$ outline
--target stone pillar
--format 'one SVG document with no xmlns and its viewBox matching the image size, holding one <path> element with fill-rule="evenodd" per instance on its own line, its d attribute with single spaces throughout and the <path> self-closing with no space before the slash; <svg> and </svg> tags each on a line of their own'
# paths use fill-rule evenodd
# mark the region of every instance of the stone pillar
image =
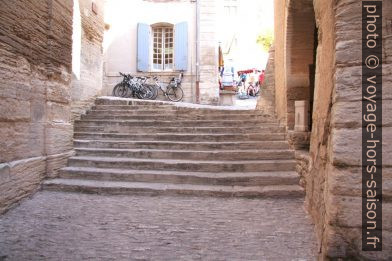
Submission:
<svg viewBox="0 0 392 261">
<path fill-rule="evenodd" d="M 308 117 L 309 111 L 309 102 L 307 101 L 295 101 L 295 131 L 303 132 L 308 131 L 309 115 Z"/>
<path fill-rule="evenodd" d="M 217 12 L 218 5 L 216 0 L 200 0 L 200 75 L 200 104 L 217 104 L 219 100 L 218 65 L 218 46 L 216 34 L 217 30 L 216 26 L 218 17 Z"/>
<path fill-rule="evenodd" d="M 221 90 L 220 92 L 220 96 L 219 105 L 226 106 L 231 106 L 235 105 L 236 93 L 235 91 L 229 90 Z"/>
</svg>

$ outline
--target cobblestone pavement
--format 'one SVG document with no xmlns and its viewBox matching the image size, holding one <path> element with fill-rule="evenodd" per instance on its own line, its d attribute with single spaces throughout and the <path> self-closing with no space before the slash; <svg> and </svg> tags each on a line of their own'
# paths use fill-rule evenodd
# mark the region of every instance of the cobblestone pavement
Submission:
<svg viewBox="0 0 392 261">
<path fill-rule="evenodd" d="M 107 196 L 50 192 L 38 192 L 32 199 L 23 201 L 20 205 L 0 217 L 0 260 L 166 260 L 315 260 L 317 250 L 312 226 L 303 209 L 303 200 L 269 199 L 262 200 L 256 199 L 194 197 Z"/>
</svg>

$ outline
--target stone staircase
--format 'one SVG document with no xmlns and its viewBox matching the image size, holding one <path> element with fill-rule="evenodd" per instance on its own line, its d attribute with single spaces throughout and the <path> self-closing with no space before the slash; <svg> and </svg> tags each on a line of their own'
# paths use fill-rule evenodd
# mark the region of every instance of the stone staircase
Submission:
<svg viewBox="0 0 392 261">
<path fill-rule="evenodd" d="M 121 99 L 99 98 L 92 109 L 75 122 L 74 145 L 76 154 L 69 159 L 68 166 L 62 169 L 58 178 L 45 181 L 43 185 L 45 190 L 67 191 L 91 193 L 128 194 L 139 193 L 153 195 L 166 194 L 260 197 L 302 197 L 305 191 L 298 185 L 299 177 L 295 170 L 294 151 L 289 149 L 284 129 L 278 125 L 274 118 L 253 110 L 233 110 L 204 106 L 185 106 L 167 102 Z"/>
</svg>

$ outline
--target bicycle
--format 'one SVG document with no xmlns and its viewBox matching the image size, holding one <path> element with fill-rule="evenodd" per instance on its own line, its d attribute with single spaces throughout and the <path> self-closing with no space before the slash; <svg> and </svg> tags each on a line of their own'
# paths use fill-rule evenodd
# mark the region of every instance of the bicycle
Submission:
<svg viewBox="0 0 392 261">
<path fill-rule="evenodd" d="M 152 99 L 156 99 L 156 98 L 158 94 L 158 90 L 161 90 L 164 96 L 168 98 L 170 100 L 174 102 L 176 102 L 181 101 L 184 95 L 184 93 L 181 87 L 182 77 L 183 79 L 183 73 L 180 73 L 179 78 L 173 77 L 171 80 L 166 86 L 163 86 L 163 83 L 159 81 L 159 77 L 155 76 L 153 78 L 155 82 L 153 86 L 157 88 L 157 90 L 152 98 Z"/>
<path fill-rule="evenodd" d="M 145 83 L 148 78 L 149 77 L 135 77 L 128 74 L 124 74 L 120 72 L 120 75 L 123 76 L 123 80 L 114 87 L 112 92 L 113 96 L 120 97 L 128 97 L 130 96 L 135 97 L 135 96 L 140 99 L 148 99 L 152 98 L 155 94 L 155 92 L 149 88 L 145 88 Z"/>
</svg>

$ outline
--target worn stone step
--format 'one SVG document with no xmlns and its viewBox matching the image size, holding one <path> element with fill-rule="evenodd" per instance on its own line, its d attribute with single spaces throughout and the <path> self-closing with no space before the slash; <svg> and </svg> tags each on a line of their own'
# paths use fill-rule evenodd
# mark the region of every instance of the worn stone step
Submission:
<svg viewBox="0 0 392 261">
<path fill-rule="evenodd" d="M 239 111 L 225 110 L 211 110 L 207 111 L 197 110 L 190 110 L 170 108 L 165 108 L 165 110 L 155 109 L 141 110 L 143 109 L 134 110 L 131 108 L 114 110 L 116 109 L 111 109 L 105 108 L 107 109 L 93 109 L 86 112 L 89 115 L 110 115 L 108 116 L 117 115 L 157 115 L 157 114 L 161 115 L 165 115 L 192 116 L 190 117 L 197 116 L 206 116 L 211 115 L 218 116 L 227 115 L 234 116 L 232 115 L 249 116 L 247 115 L 254 116 L 261 116 L 273 118 L 273 115 L 265 114 L 259 111 L 253 110 L 243 110 Z"/>
<path fill-rule="evenodd" d="M 170 110 L 168 111 L 175 110 L 177 109 L 173 106 L 169 105 L 95 105 L 90 108 L 93 110 L 105 110 L 103 111 L 112 110 L 118 110 L 131 111 L 148 110 L 163 111 Z"/>
<path fill-rule="evenodd" d="M 137 133 L 133 134 L 115 133 L 94 133 L 74 132 L 74 139 L 108 139 L 112 140 L 117 139 L 125 140 L 144 141 L 205 141 L 215 141 L 215 142 L 228 140 L 233 141 L 268 141 L 285 140 L 285 133 L 258 133 L 236 134 L 195 134 L 173 133 L 158 133 L 154 134 L 150 133 L 143 134 Z"/>
<path fill-rule="evenodd" d="M 108 96 L 104 97 L 99 97 L 95 100 L 95 104 L 98 105 L 151 105 L 155 106 L 162 105 L 172 105 L 176 103 L 170 101 L 150 100 L 145 100 L 130 98 L 123 98 Z"/>
<path fill-rule="evenodd" d="M 83 120 L 137 120 L 141 121 L 148 120 L 167 121 L 188 120 L 229 120 L 248 121 L 252 121 L 267 122 L 276 123 L 276 121 L 270 117 L 262 115 L 241 115 L 237 114 L 229 115 L 173 115 L 157 113 L 153 115 L 106 115 L 90 114 L 82 115 L 81 118 Z"/>
<path fill-rule="evenodd" d="M 282 198 L 288 198 L 303 197 L 304 193 L 303 189 L 297 185 L 256 186 L 230 186 L 208 185 L 175 184 L 153 183 L 131 182 L 106 181 L 71 179 L 51 179 L 43 182 L 43 188 L 47 190 L 58 191 L 76 192 L 100 194 L 123 195 L 131 195 L 135 193 L 149 195 L 182 195 L 205 196 L 234 197 L 265 198 L 269 197 Z"/>
<path fill-rule="evenodd" d="M 188 160 L 164 159 L 150 159 L 128 158 L 96 157 L 88 156 L 76 156 L 70 158 L 68 162 L 69 166 L 80 167 L 112 168 L 127 169 L 159 170 L 173 170 L 184 171 L 207 172 L 254 172 L 277 171 L 291 171 L 295 170 L 296 163 L 295 160 L 253 160 L 231 161 L 218 160 L 214 161 Z"/>
<path fill-rule="evenodd" d="M 159 120 L 76 120 L 74 125 L 78 127 L 91 126 L 105 126 L 109 125 L 114 126 L 145 126 L 160 127 L 210 127 L 236 127 L 234 126 L 243 127 L 271 126 L 280 126 L 276 123 L 256 121 L 250 120 L 182 120 L 173 120 L 169 121 Z"/>
<path fill-rule="evenodd" d="M 204 160 L 256 160 L 279 159 L 294 159 L 294 151 L 290 150 L 220 150 L 206 151 L 184 150 L 135 149 L 122 149 L 100 148 L 76 148 L 75 150 L 77 156 L 88 156 L 111 157 L 122 157 L 154 159 L 181 159 Z"/>
<path fill-rule="evenodd" d="M 224 110 L 222 107 L 218 107 L 212 108 L 214 107 L 202 108 L 194 108 L 163 104 L 148 104 L 146 105 L 95 105 L 91 107 L 92 111 L 98 110 L 99 111 L 121 111 L 125 112 L 140 111 L 150 111 L 150 112 L 154 111 L 158 113 L 161 112 L 167 112 L 165 111 L 172 112 L 180 113 L 199 114 L 247 114 L 263 114 L 263 112 L 259 110 L 251 109 L 229 109 L 231 108 L 226 106 Z"/>
<path fill-rule="evenodd" d="M 297 185 L 299 182 L 299 177 L 297 173 L 293 171 L 279 172 L 244 172 L 239 173 L 223 172 L 219 173 L 203 172 L 166 171 L 156 170 L 146 170 L 118 169 L 86 168 L 82 167 L 67 167 L 60 170 L 60 178 L 88 180 L 113 181 L 138 182 L 159 183 L 186 184 L 222 185 L 258 186 L 279 185 Z"/>
<path fill-rule="evenodd" d="M 257 149 L 288 149 L 289 147 L 287 141 L 236 141 L 214 142 L 194 142 L 172 141 L 138 141 L 110 140 L 93 140 L 95 139 L 87 140 L 78 140 L 74 140 L 74 145 L 77 149 L 78 147 L 93 148 L 104 148 L 137 149 L 164 149 L 187 150 L 213 150 L 217 149 L 224 150 Z"/>
<path fill-rule="evenodd" d="M 159 133 L 197 133 L 201 134 L 216 133 L 216 134 L 221 133 L 236 133 L 240 134 L 261 132 L 266 133 L 285 133 L 285 127 L 273 126 L 266 126 L 262 125 L 259 127 L 150 127 L 152 126 L 146 127 L 136 127 L 128 126 L 122 127 L 114 126 L 108 125 L 110 126 L 76 126 L 74 129 L 75 132 L 88 132 L 92 133 L 96 132 L 101 133 Z"/>
</svg>

